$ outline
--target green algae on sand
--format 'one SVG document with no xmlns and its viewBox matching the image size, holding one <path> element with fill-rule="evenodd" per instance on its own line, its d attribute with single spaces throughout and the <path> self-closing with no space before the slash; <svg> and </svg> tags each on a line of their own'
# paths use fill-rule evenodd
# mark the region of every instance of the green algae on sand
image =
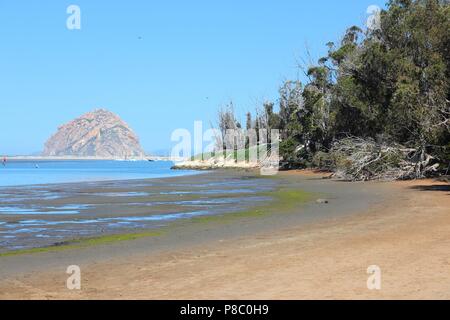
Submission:
<svg viewBox="0 0 450 320">
<path fill-rule="evenodd" d="M 107 244 L 124 241 L 128 241 L 135 240 L 143 238 L 156 237 L 161 235 L 165 232 L 162 229 L 157 231 L 139 233 L 121 234 L 107 235 L 96 237 L 81 239 L 67 241 L 50 246 L 37 248 L 26 249 L 0 253 L 0 257 L 5 257 L 19 255 L 24 254 L 28 254 L 60 251 L 64 250 L 84 248 L 92 246 L 99 245 Z"/>
<path fill-rule="evenodd" d="M 313 200 L 315 194 L 299 189 L 281 189 L 271 192 L 258 194 L 264 196 L 272 198 L 268 203 L 241 211 L 238 212 L 219 215 L 196 217 L 192 219 L 192 222 L 200 223 L 213 222 L 217 222 L 228 223 L 236 219 L 243 218 L 259 217 L 271 214 L 279 214 L 288 213 L 297 207 L 295 206 L 301 205 Z"/>
<path fill-rule="evenodd" d="M 17 255 L 50 252 L 60 251 L 74 249 L 80 249 L 100 245 L 104 245 L 119 242 L 130 241 L 145 238 L 157 237 L 170 232 L 170 228 L 174 226 L 179 226 L 185 223 L 229 223 L 242 218 L 262 217 L 271 214 L 277 214 L 288 213 L 298 206 L 312 200 L 315 194 L 299 189 L 287 188 L 269 192 L 263 192 L 258 195 L 271 198 L 267 203 L 237 212 L 218 215 L 203 216 L 194 218 L 189 221 L 174 222 L 165 227 L 147 232 L 123 234 L 117 234 L 81 239 L 68 240 L 51 246 L 19 250 L 2 253 L 0 253 L 0 257 L 16 256 Z"/>
</svg>

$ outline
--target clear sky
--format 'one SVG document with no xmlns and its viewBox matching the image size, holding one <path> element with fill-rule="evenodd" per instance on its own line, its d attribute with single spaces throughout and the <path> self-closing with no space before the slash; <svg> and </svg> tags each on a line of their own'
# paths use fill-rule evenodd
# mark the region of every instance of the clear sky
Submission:
<svg viewBox="0 0 450 320">
<path fill-rule="evenodd" d="M 304 1 L 300 0 L 244 1 L 231 0 L 179 1 L 127 0 L 108 1 L 94 0 L 52 1 L 0 0 L 0 154 L 28 154 L 41 151 L 46 140 L 62 124 L 84 113 L 100 107 L 106 108 L 118 114 L 136 131 L 145 150 L 150 152 L 171 147 L 170 136 L 173 129 L 182 128 L 192 130 L 194 120 L 203 120 L 207 124 L 214 120 L 217 108 L 232 100 L 240 114 L 253 110 L 259 102 L 268 99 L 276 99 L 278 88 L 284 79 L 302 77 L 296 66 L 299 57 L 305 57 L 307 47 L 315 60 L 326 52 L 325 44 L 329 41 L 339 41 L 348 26 L 355 25 L 363 26 L 367 17 L 366 9 L 371 5 L 384 6 L 385 0 L 322 0 Z M 81 9 L 81 30 L 66 29 L 67 7 L 76 3 Z"/>
</svg>

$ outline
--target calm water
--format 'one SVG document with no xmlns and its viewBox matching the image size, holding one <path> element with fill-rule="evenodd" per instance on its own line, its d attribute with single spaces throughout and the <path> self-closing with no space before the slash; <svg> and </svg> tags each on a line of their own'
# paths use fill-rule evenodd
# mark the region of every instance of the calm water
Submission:
<svg viewBox="0 0 450 320">
<path fill-rule="evenodd" d="M 173 162 L 160 161 L 156 162 L 142 161 L 40 161 L 9 161 L 6 166 L 0 165 L 0 187 L 9 186 L 31 185 L 42 184 L 93 181 L 124 180 L 133 179 L 159 178 L 195 174 L 195 172 L 189 171 L 174 171 L 170 169 L 173 165 Z"/>
<path fill-rule="evenodd" d="M 20 184 L 16 186 L 0 186 L 0 253 L 12 250 L 49 246 L 73 239 L 111 234 L 140 232 L 149 229 L 158 229 L 178 220 L 187 220 L 201 216 L 228 214 L 253 206 L 270 199 L 266 194 L 276 187 L 276 180 L 257 178 L 251 175 L 247 176 L 241 173 L 211 173 L 192 176 L 192 172 L 170 171 L 171 162 L 103 162 L 40 162 L 37 169 L 34 163 L 10 163 L 7 168 L 0 168 L 3 184 Z M 175 177 L 166 179 L 138 179 L 156 177 Z M 79 183 L 48 183 L 51 182 L 73 182 L 83 180 Z"/>
<path fill-rule="evenodd" d="M 266 181 L 243 178 L 239 175 L 233 177 L 214 174 L 205 175 L 195 171 L 185 171 L 171 170 L 173 162 L 125 161 L 10 161 L 4 166 L 0 163 L 0 253 L 7 251 L 54 245 L 67 240 L 108 234 L 127 233 L 134 233 L 144 229 L 156 229 L 166 226 L 173 221 L 190 219 L 200 216 L 232 213 L 268 199 L 257 194 L 272 189 L 272 181 Z M 181 177 L 176 179 L 151 179 Z"/>
</svg>

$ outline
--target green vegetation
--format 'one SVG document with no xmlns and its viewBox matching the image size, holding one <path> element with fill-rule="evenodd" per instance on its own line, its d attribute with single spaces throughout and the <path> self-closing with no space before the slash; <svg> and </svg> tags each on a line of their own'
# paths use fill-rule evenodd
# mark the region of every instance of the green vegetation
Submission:
<svg viewBox="0 0 450 320">
<path fill-rule="evenodd" d="M 164 231 L 162 230 L 140 233 L 124 234 L 108 235 L 97 237 L 92 238 L 80 239 L 68 241 L 51 246 L 47 247 L 18 250 L 4 253 L 0 253 L 0 257 L 5 257 L 19 255 L 24 254 L 28 254 L 60 251 L 72 249 L 86 248 L 91 246 L 108 244 L 116 242 L 134 240 L 142 238 L 155 237 L 162 235 Z"/>
<path fill-rule="evenodd" d="M 214 160 L 220 161 L 224 159 L 231 161 L 240 162 L 238 161 L 250 162 L 252 158 L 256 159 L 261 155 L 267 153 L 270 146 L 267 144 L 259 144 L 258 146 L 246 147 L 247 148 L 237 149 L 229 152 L 223 151 L 218 154 L 215 152 L 209 152 L 196 155 L 191 157 L 191 161 L 195 161 Z"/>
<path fill-rule="evenodd" d="M 350 27 L 339 44 L 327 43 L 328 54 L 318 60 L 317 65 L 304 65 L 302 69 L 309 80 L 305 85 L 298 81 L 287 81 L 280 87 L 278 103 L 279 110 L 274 112 L 274 102 L 266 102 L 254 117 L 250 114 L 246 115 L 247 129 L 281 129 L 280 153 L 282 157 L 282 166 L 287 169 L 315 166 L 344 172 L 350 179 L 363 180 L 374 178 L 419 178 L 434 172 L 446 173 L 450 166 L 450 1 L 438 0 L 391 0 L 381 12 L 379 27 L 363 30 L 356 26 Z M 241 128 L 233 114 L 232 104 L 226 112 L 219 113 L 220 130 Z M 354 154 L 361 145 L 366 152 Z"/>
<path fill-rule="evenodd" d="M 195 223 L 203 223 L 214 222 L 227 223 L 240 218 L 261 217 L 270 214 L 279 214 L 288 213 L 300 205 L 312 200 L 315 194 L 297 189 L 281 189 L 273 192 L 259 194 L 260 196 L 264 196 L 272 198 L 272 200 L 262 205 L 234 213 L 229 213 L 222 215 L 207 216 L 197 217 L 191 220 Z"/>
</svg>

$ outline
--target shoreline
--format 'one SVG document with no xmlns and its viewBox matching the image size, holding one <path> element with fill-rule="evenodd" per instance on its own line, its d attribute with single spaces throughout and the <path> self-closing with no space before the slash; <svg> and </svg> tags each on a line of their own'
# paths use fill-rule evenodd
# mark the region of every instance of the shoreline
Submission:
<svg viewBox="0 0 450 320">
<path fill-rule="evenodd" d="M 194 175 L 200 173 L 191 170 L 175 171 L 171 169 L 173 161 L 123 160 L 95 159 L 57 159 L 42 158 L 34 160 L 22 159 L 8 159 L 7 162 L 0 166 L 0 174 L 3 178 L 0 182 L 0 189 L 15 187 L 41 186 L 80 183 L 91 183 L 107 181 L 121 181 L 149 179 L 175 176 Z M 0 193 L 0 204 L 2 198 Z"/>
<path fill-rule="evenodd" d="M 192 172 L 185 175 L 176 175 L 143 179 L 111 180 L 105 181 L 46 184 L 21 187 L 4 187 L 0 198 L 2 223 L 0 225 L 0 242 L 3 246 L 0 250 L 0 255 L 8 255 L 10 251 L 19 251 L 23 249 L 5 250 L 5 235 L 9 232 L 8 238 L 19 239 L 32 239 L 34 235 L 42 237 L 30 243 L 35 246 L 40 242 L 48 243 L 42 248 L 23 248 L 24 251 L 45 251 L 45 249 L 60 249 L 62 245 L 71 245 L 73 241 L 80 242 L 95 240 L 105 236 L 131 235 L 152 232 L 165 226 L 173 221 L 212 215 L 227 213 L 227 205 L 234 204 L 230 214 L 237 210 L 244 210 L 250 206 L 252 201 L 260 202 L 264 200 L 266 190 L 272 190 L 272 182 L 259 180 L 257 185 L 251 181 L 253 174 L 244 177 L 239 173 L 222 173 Z M 46 242 L 50 235 L 58 236 L 59 229 L 64 229 L 64 237 L 53 242 Z M 30 232 L 37 227 L 45 229 L 46 234 L 27 233 L 23 228 L 30 228 Z M 84 233 L 91 228 L 90 234 Z M 250 189 L 244 190 L 244 185 Z"/>
<path fill-rule="evenodd" d="M 279 201 L 286 201 L 288 206 L 296 200 L 300 205 L 309 194 L 300 192 L 292 195 L 285 191 L 281 192 L 276 185 L 268 180 L 264 183 L 255 173 L 249 173 L 222 171 L 213 172 L 197 172 L 188 175 L 146 179 L 137 179 L 102 181 L 83 183 L 46 184 L 37 186 L 40 193 L 49 191 L 64 190 L 77 197 L 59 200 L 58 196 L 53 200 L 30 200 L 33 206 L 42 203 L 53 208 L 69 203 L 81 203 L 81 201 L 98 202 L 99 207 L 92 207 L 83 214 L 88 219 L 103 219 L 110 217 L 115 220 L 120 218 L 116 214 L 109 212 L 111 207 L 101 209 L 104 201 L 113 206 L 120 206 L 120 214 L 125 220 L 128 215 L 133 219 L 153 217 L 151 211 L 155 211 L 163 218 L 166 211 L 169 215 L 168 225 L 163 225 L 157 229 L 124 229 L 131 233 L 125 231 L 109 234 L 94 234 L 90 237 L 79 238 L 70 236 L 63 241 L 47 246 L 18 250 L 0 251 L 0 257 L 19 255 L 23 253 L 32 253 L 62 250 L 66 247 L 83 247 L 85 243 L 104 242 L 105 239 L 138 238 L 171 228 L 178 220 L 171 221 L 171 210 L 189 210 L 178 206 L 158 207 L 156 203 L 172 199 L 176 203 L 181 202 L 194 203 L 189 207 L 194 207 L 196 202 L 205 202 L 213 204 L 222 200 L 227 204 L 234 199 L 240 203 L 233 204 L 233 208 L 225 208 L 214 213 L 213 208 L 203 214 L 186 219 L 187 223 L 219 220 L 224 221 L 231 218 L 260 215 L 259 208 L 266 209 L 270 208 L 270 202 L 278 201 L 280 209 L 287 204 Z M 4 213 L 2 217 L 6 223 L 11 222 L 17 223 L 21 220 L 30 219 L 37 221 L 41 219 L 49 219 L 46 212 L 40 214 L 32 213 L 32 216 L 16 216 L 13 212 L 10 216 Z M 62 219 L 78 219 L 81 212 L 74 215 L 53 216 L 49 223 L 55 221 L 60 225 Z M 209 185 L 222 185 L 223 190 L 204 189 Z M 248 190 L 237 189 L 248 180 Z M 136 211 L 138 200 L 143 205 L 141 213 Z M 6 193 L 12 190 L 16 191 L 18 187 L 6 188 L 2 189 Z M 112 191 L 117 195 L 116 199 L 108 198 Z M 259 201 L 245 205 L 245 202 L 253 199 Z M 29 192 L 34 192 L 35 186 L 30 186 Z M 20 190 L 20 194 L 28 192 L 26 188 Z M 194 189 L 198 189 L 199 195 L 192 193 Z M 181 187 L 182 180 L 188 189 Z M 128 202 L 132 202 L 130 207 L 124 207 Z M 151 204 L 152 210 L 147 206 L 147 202 Z M 179 187 L 169 187 L 175 183 Z M 122 194 L 131 196 L 122 198 Z M 79 192 L 84 193 L 78 197 Z M 257 183 L 259 186 L 251 186 Z M 84 199 L 88 195 L 89 200 Z M 169 202 L 161 202 L 169 205 Z M 16 204 L 14 198 L 12 203 Z M 239 183 L 233 186 L 235 182 Z"/>
<path fill-rule="evenodd" d="M 260 168 L 260 164 L 256 162 L 245 162 L 225 161 L 219 161 L 213 158 L 209 161 L 201 160 L 192 160 L 179 162 L 175 162 L 175 165 L 171 168 L 174 170 L 198 170 L 202 171 L 209 170 L 231 169 L 240 170 L 247 170 L 258 169 Z"/>
<path fill-rule="evenodd" d="M 122 157 L 99 157 L 95 156 L 89 157 L 64 156 L 5 156 L 8 161 L 173 161 L 173 157 L 153 156 L 149 155 L 141 158 L 132 158 L 126 159 Z M 179 160 L 178 158 L 174 160 Z"/>
<path fill-rule="evenodd" d="M 359 210 L 379 196 L 360 189 L 356 184 L 348 184 L 349 190 L 341 190 L 335 191 L 335 187 L 339 182 L 323 181 L 323 174 L 301 172 L 300 176 L 305 178 L 298 180 L 295 172 L 285 172 L 276 177 L 265 178 L 253 172 L 219 170 L 208 172 L 200 172 L 196 175 L 188 175 L 180 177 L 170 177 L 149 179 L 104 181 L 96 182 L 86 189 L 85 183 L 74 183 L 41 185 L 46 190 L 67 190 L 73 189 L 76 195 L 81 188 L 87 194 L 113 191 L 118 194 L 123 193 L 139 194 L 149 189 L 143 185 L 150 185 L 151 190 L 164 190 L 164 185 L 184 181 L 191 189 L 197 185 L 228 181 L 249 181 L 254 180 L 259 186 L 263 181 L 272 182 L 272 191 L 259 191 L 233 195 L 242 203 L 245 198 L 260 197 L 268 197 L 272 198 L 259 204 L 255 203 L 249 206 L 243 206 L 238 210 L 235 206 L 213 215 L 208 214 L 172 223 L 161 230 L 171 229 L 174 224 L 183 228 L 197 222 L 208 224 L 210 222 L 221 224 L 231 219 L 248 218 L 258 226 L 252 229 L 259 230 L 268 229 L 259 222 L 268 216 L 270 222 L 269 227 L 274 223 L 285 226 L 295 223 L 308 223 L 315 220 L 337 217 L 342 214 Z M 129 229 L 130 234 L 126 229 L 121 232 L 82 238 L 68 238 L 56 246 L 46 246 L 41 248 L 18 250 L 18 255 L 23 251 L 27 253 L 53 251 L 59 251 L 66 247 L 83 247 L 83 242 L 102 242 L 102 238 L 115 237 L 135 237 L 140 238 L 140 234 L 153 233 L 159 229 Z M 172 198 L 178 194 L 177 201 L 196 199 L 187 194 L 180 198 L 185 192 L 171 191 L 168 196 L 153 198 L 126 198 L 118 197 L 114 200 L 109 198 L 94 200 L 99 196 L 89 199 L 90 203 L 100 201 L 113 201 L 111 205 L 121 207 L 118 211 L 122 215 L 131 209 L 120 206 L 132 200 L 133 209 L 136 201 L 159 201 Z M 116 214 L 93 207 L 84 214 L 88 220 L 90 216 L 101 219 L 111 216 L 117 218 Z M 314 212 L 319 204 L 314 201 L 325 196 L 333 198 L 344 198 L 333 200 L 334 206 L 340 207 L 322 206 L 320 214 Z M 59 200 L 42 201 L 47 204 L 52 207 L 66 203 L 81 203 L 85 196 L 73 198 L 70 197 L 63 202 Z M 221 193 L 212 194 L 204 198 L 206 202 L 215 199 L 227 199 L 231 197 L 226 189 Z M 290 215 L 282 214 L 278 219 L 277 214 L 292 210 L 293 203 L 297 203 L 299 209 L 305 210 L 304 215 Z M 346 203 L 354 193 L 358 194 L 362 197 L 352 203 Z M 28 219 L 47 219 L 47 215 L 33 215 Z M 3 215 L 5 221 L 18 221 L 13 216 Z M 148 207 L 144 205 L 142 213 L 144 218 L 149 215 Z M 15 256 L 17 252 L 3 252 L 0 256 Z M 64 215 L 59 217 L 55 216 L 56 221 L 72 218 Z M 130 216 L 136 218 L 142 214 L 129 212 Z M 172 209 L 154 208 L 159 212 Z M 72 219 L 79 219 L 79 214 L 75 214 Z M 35 205 L 41 201 L 29 200 Z M 377 189 L 377 184 L 371 184 L 373 189 Z M 233 187 L 226 182 L 227 188 Z M 17 217 L 24 220 L 26 216 Z M 305 208 L 303 202 L 308 202 Z"/>
<path fill-rule="evenodd" d="M 433 245 L 432 252 L 439 251 L 433 259 L 447 259 L 442 254 L 450 233 L 436 232 L 436 228 L 445 229 L 450 225 L 441 208 L 448 208 L 447 185 L 428 180 L 408 182 L 380 183 L 348 183 L 323 180 L 324 175 L 310 172 L 281 173 L 286 184 L 297 183 L 299 179 L 317 185 L 332 185 L 331 189 L 354 189 L 340 199 L 331 197 L 328 205 L 309 203 L 300 209 L 309 219 L 301 219 L 297 209 L 288 214 L 237 220 L 225 223 L 218 221 L 180 224 L 173 229 L 171 235 L 123 242 L 64 252 L 20 256 L 0 259 L 3 266 L 0 299 L 20 298 L 79 299 L 97 298 L 154 299 L 254 299 L 349 298 L 394 297 L 400 293 L 407 298 L 434 298 L 449 297 L 442 289 L 443 284 L 418 291 L 405 292 L 402 287 L 410 274 L 402 275 L 397 272 L 403 266 L 404 256 L 411 256 L 411 243 L 421 243 L 424 251 L 430 241 Z M 365 268 L 378 261 L 386 271 L 388 280 L 393 271 L 399 284 L 394 287 L 387 285 L 388 292 L 376 294 L 364 290 L 366 278 Z M 62 286 L 65 276 L 63 265 L 80 263 L 88 281 L 82 292 L 70 292 Z M 373 200 L 340 215 L 336 211 L 347 201 L 359 201 L 362 194 L 373 195 Z M 423 233 L 406 233 L 402 239 L 397 231 L 411 229 L 429 229 L 431 239 L 425 241 Z M 425 253 L 421 263 L 419 276 L 427 277 L 437 270 L 427 270 L 421 266 L 429 256 Z M 438 263 L 432 266 L 442 271 L 442 264 Z M 331 214 L 317 217 L 327 209 Z M 104 286 L 104 281 L 109 281 L 108 290 Z M 400 250 L 402 246 L 409 246 L 404 252 Z"/>
</svg>

